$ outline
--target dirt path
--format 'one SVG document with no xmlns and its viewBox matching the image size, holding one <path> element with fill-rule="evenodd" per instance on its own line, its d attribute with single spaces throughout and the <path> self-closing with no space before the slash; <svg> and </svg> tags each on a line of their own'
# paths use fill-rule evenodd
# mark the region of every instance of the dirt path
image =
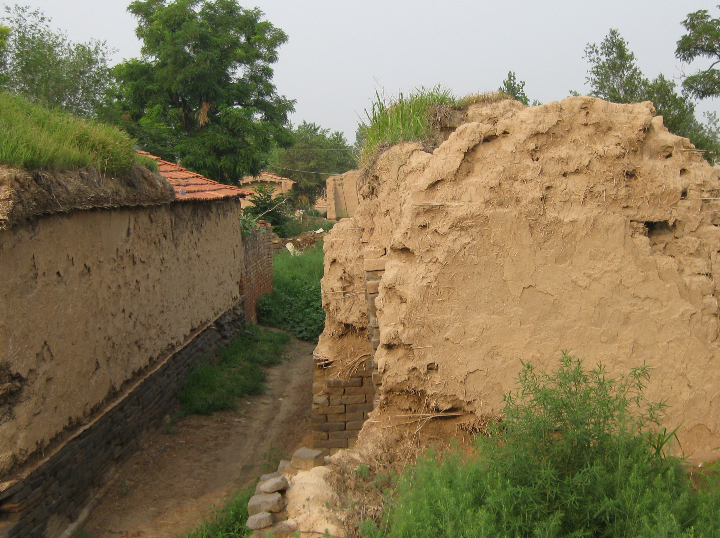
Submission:
<svg viewBox="0 0 720 538">
<path fill-rule="evenodd" d="M 264 461 L 281 453 L 286 456 L 301 446 L 311 446 L 312 438 L 310 423 L 312 375 L 312 344 L 293 339 L 288 350 L 289 361 L 268 370 L 267 394 L 241 401 L 241 408 L 231 412 L 218 413 L 212 417 L 190 416 L 175 425 L 149 435 L 140 450 L 121 467 L 97 506 L 83 526 L 89 535 L 99 538 L 167 538 L 192 529 L 229 495 L 261 474 Z"/>
</svg>

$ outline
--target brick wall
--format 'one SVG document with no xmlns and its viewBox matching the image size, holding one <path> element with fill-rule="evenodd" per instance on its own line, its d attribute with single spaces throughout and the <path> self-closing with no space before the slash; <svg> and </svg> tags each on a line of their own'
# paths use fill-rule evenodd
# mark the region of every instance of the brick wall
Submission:
<svg viewBox="0 0 720 538">
<path fill-rule="evenodd" d="M 241 292 L 244 296 L 245 310 L 245 318 L 252 323 L 256 322 L 256 311 L 257 299 L 262 295 L 273 292 L 273 285 L 272 258 L 273 254 L 272 233 L 272 226 L 264 221 L 260 221 L 261 228 L 249 234 L 243 235 L 244 267 Z"/>
<path fill-rule="evenodd" d="M 350 375 L 342 378 L 327 377 L 323 379 L 323 370 L 316 366 L 313 406 L 311 415 L 314 444 L 314 448 L 327 448 L 336 449 L 353 447 L 364 422 L 372 409 L 376 391 L 372 378 L 374 363 L 371 358 L 362 362 L 361 366 Z"/>
<path fill-rule="evenodd" d="M 241 301 L 195 336 L 179 351 L 157 366 L 105 411 L 31 471 L 27 472 L 14 483 L 0 493 L 0 538 L 56 536 L 75 520 L 93 496 L 107 481 L 113 469 L 136 450 L 144 436 L 161 425 L 164 417 L 172 412 L 177 402 L 176 393 L 186 380 L 191 369 L 204 359 L 211 358 L 219 346 L 229 342 L 244 326 L 244 305 Z"/>
</svg>

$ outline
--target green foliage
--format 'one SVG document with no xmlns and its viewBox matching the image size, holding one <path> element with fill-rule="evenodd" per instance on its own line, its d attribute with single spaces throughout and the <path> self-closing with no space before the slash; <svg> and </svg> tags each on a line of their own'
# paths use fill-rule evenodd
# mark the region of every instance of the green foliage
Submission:
<svg viewBox="0 0 720 538">
<path fill-rule="evenodd" d="M 116 128 L 76 117 L 64 112 L 50 110 L 18 96 L 0 92 L 0 163 L 31 169 L 47 168 L 61 170 L 91 166 L 103 172 L 112 173 L 128 170 L 138 158 L 143 165 L 150 164 L 136 155 L 133 141 L 127 134 Z"/>
<path fill-rule="evenodd" d="M 525 81 L 517 81 L 515 72 L 510 71 L 498 91 L 503 93 L 516 100 L 526 105 L 530 104 L 529 99 L 525 93 L 524 89 L 525 85 Z"/>
<path fill-rule="evenodd" d="M 182 415 L 196 414 L 211 414 L 216 411 L 235 408 L 238 397 L 261 394 L 265 391 L 264 382 L 266 375 L 262 367 L 279 364 L 282 360 L 283 346 L 289 341 L 289 337 L 284 333 L 262 330 L 256 327 L 248 327 L 247 331 L 239 336 L 228 346 L 220 350 L 217 362 L 202 362 L 190 375 L 179 395 Z"/>
<path fill-rule="evenodd" d="M 274 227 L 279 236 L 280 234 L 277 229 L 287 222 L 290 217 L 288 208 L 289 204 L 289 200 L 285 195 L 281 194 L 274 196 L 274 189 L 272 185 L 266 184 L 260 184 L 255 187 L 255 193 L 247 199 L 254 204 L 243 209 L 244 214 L 250 215 L 256 219 L 264 219 Z"/>
<path fill-rule="evenodd" d="M 108 65 L 112 51 L 103 42 L 93 40 L 87 43 L 72 43 L 65 33 L 53 31 L 49 26 L 50 20 L 39 11 L 17 5 L 12 8 L 5 6 L 6 16 L 0 19 L 9 25 L 10 31 L 5 27 L 0 27 L 0 89 L 23 95 L 29 99 L 52 108 L 59 108 L 77 115 L 92 116 L 102 101 L 112 81 Z"/>
<path fill-rule="evenodd" d="M 143 41 L 142 59 L 132 59 L 117 66 L 113 71 L 119 85 L 114 100 L 105 110 L 104 116 L 121 124 L 149 150 L 170 161 L 181 159 L 185 167 L 223 183 L 237 183 L 245 174 L 256 175 L 262 169 L 272 147 L 289 145 L 291 141 L 287 115 L 293 111 L 293 102 L 277 94 L 272 83 L 272 64 L 277 61 L 277 48 L 288 40 L 284 32 L 263 19 L 262 11 L 242 9 L 235 0 L 135 0 L 127 9 L 138 18 L 137 36 Z"/>
<path fill-rule="evenodd" d="M 661 74 L 653 80 L 645 78 L 638 66 L 634 55 L 629 49 L 627 42 L 622 38 L 617 30 L 612 29 L 600 45 L 588 44 L 585 50 L 585 57 L 591 64 L 587 81 L 591 88 L 590 95 L 618 103 L 626 103 L 652 101 L 658 115 L 662 115 L 666 127 L 675 134 L 689 138 L 696 148 L 707 151 L 706 157 L 712 162 L 714 158 L 711 153 L 720 151 L 720 141 L 714 128 L 713 119 L 708 117 L 709 123 L 705 126 L 695 118 L 695 105 L 687 93 L 677 93 L 675 83 Z"/>
<path fill-rule="evenodd" d="M 249 536 L 253 532 L 245 525 L 249 516 L 247 508 L 249 500 L 254 494 L 255 485 L 237 491 L 233 498 L 224 502 L 222 507 L 216 510 L 194 530 L 184 534 L 180 538 L 241 538 Z"/>
<path fill-rule="evenodd" d="M 376 98 L 373 103 L 370 112 L 366 111 L 368 123 L 360 126 L 364 140 L 360 156 L 361 166 L 365 167 L 369 165 L 382 148 L 389 147 L 398 143 L 408 141 L 425 141 L 432 135 L 433 117 L 439 110 L 458 107 L 458 101 L 449 90 L 438 86 L 430 89 L 422 87 L 405 96 L 401 93 L 398 98 L 388 100 L 382 97 L 376 91 Z"/>
<path fill-rule="evenodd" d="M 379 529 L 368 520 L 361 527 L 361 536 L 530 538 L 590 537 L 597 538 L 704 537 L 717 536 L 720 531 L 720 489 L 717 482 L 695 489 L 683 470 L 680 459 L 667 455 L 668 444 L 675 435 L 657 427 L 665 405 L 647 402 L 642 394 L 648 375 L 648 367 L 636 368 L 620 379 L 609 378 L 602 367 L 587 371 L 581 362 L 564 353 L 559 368 L 553 373 L 536 372 L 532 366 L 525 364 L 519 379 L 520 388 L 505 397 L 504 419 L 494 427 L 489 438 L 479 438 L 476 453 L 470 457 L 454 450 L 441 457 L 431 452 L 400 479 L 395 502 L 386 509 L 385 520 Z"/>
<path fill-rule="evenodd" d="M 309 341 L 316 341 L 324 327 L 325 314 L 322 305 L 320 281 L 323 275 L 323 258 L 322 243 L 318 243 L 315 247 L 293 257 L 286 250 L 275 256 L 273 263 L 273 293 L 261 297 L 258 302 L 258 322 L 265 325 L 281 328 L 292 332 L 296 337 Z"/>
<path fill-rule="evenodd" d="M 343 173 L 354 168 L 356 163 L 353 153 L 353 149 L 347 142 L 343 134 L 338 131 L 330 133 L 329 129 L 324 129 L 313 123 L 302 122 L 292 133 L 293 145 L 285 149 L 278 149 L 273 155 L 267 168 L 280 175 L 294 180 L 297 184 L 300 205 L 312 206 L 325 187 L 325 181 L 328 175 Z"/>
<path fill-rule="evenodd" d="M 720 95 L 720 70 L 715 67 L 720 61 L 720 19 L 712 18 L 707 10 L 700 10 L 689 14 L 682 24 L 687 32 L 677 43 L 676 57 L 684 62 L 689 63 L 697 59 L 706 58 L 712 62 L 709 67 L 685 78 L 683 82 L 684 88 L 694 97 L 701 99 Z"/>
<path fill-rule="evenodd" d="M 271 444 L 267 451 L 263 452 L 261 456 L 263 462 L 261 465 L 261 469 L 263 473 L 269 473 L 277 471 L 280 461 L 284 459 L 287 460 L 291 458 L 279 448 Z"/>
</svg>

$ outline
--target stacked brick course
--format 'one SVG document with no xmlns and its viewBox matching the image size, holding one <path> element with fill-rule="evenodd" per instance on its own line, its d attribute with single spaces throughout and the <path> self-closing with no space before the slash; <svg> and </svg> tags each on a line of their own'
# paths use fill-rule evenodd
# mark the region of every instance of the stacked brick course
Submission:
<svg viewBox="0 0 720 538">
<path fill-rule="evenodd" d="M 261 228 L 243 236 L 244 267 L 241 293 L 244 297 L 245 307 L 245 318 L 250 322 L 256 322 L 256 311 L 257 301 L 260 296 L 272 292 L 273 288 L 272 255 L 273 256 L 272 226 L 264 221 L 260 221 Z"/>
<path fill-rule="evenodd" d="M 76 519 L 93 496 L 108 480 L 114 468 L 135 451 L 146 434 L 158 428 L 166 416 L 173 411 L 177 402 L 176 392 L 185 382 L 191 369 L 202 361 L 213 356 L 218 347 L 231 341 L 245 325 L 243 304 L 242 301 L 196 335 L 182 349 L 154 367 L 124 395 L 118 397 L 105 412 L 87 425 L 30 472 L 0 493 L 0 538 L 53 536 L 58 533 L 48 528 L 49 521 L 60 522 L 60 529 Z"/>
<path fill-rule="evenodd" d="M 353 372 L 351 376 L 346 378 L 328 378 L 324 380 L 319 391 L 315 393 L 311 418 L 313 425 L 314 448 L 346 448 L 354 446 L 359 432 L 373 407 L 373 402 L 375 395 L 375 388 L 372 382 L 373 361 L 369 359 L 362 362 L 361 366 Z"/>
</svg>

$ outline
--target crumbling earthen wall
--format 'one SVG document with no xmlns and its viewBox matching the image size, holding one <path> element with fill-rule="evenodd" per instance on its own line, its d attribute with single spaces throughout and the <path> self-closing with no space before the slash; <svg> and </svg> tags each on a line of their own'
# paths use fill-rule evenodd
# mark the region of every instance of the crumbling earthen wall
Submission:
<svg viewBox="0 0 720 538">
<path fill-rule="evenodd" d="M 343 174 L 329 177 L 326 182 L 327 201 L 328 205 L 327 212 L 327 218 L 330 220 L 337 220 L 342 218 L 353 217 L 356 213 L 359 203 L 359 196 L 358 189 L 360 177 L 360 173 L 356 170 L 352 170 Z"/>
<path fill-rule="evenodd" d="M 679 426 L 679 438 L 687 455 L 709 450 L 720 442 L 720 350 L 718 346 L 718 280 L 720 276 L 720 184 L 717 174 L 686 139 L 669 134 L 650 103 L 622 105 L 585 97 L 574 97 L 530 109 L 512 101 L 470 106 L 463 123 L 431 154 L 413 142 L 399 145 L 382 154 L 361 189 L 361 203 L 356 216 L 335 229 L 326 244 L 328 262 L 324 291 L 333 291 L 343 276 L 342 287 L 357 293 L 365 284 L 365 275 L 331 266 L 345 259 L 354 268 L 360 263 L 347 253 L 364 253 L 365 270 L 381 271 L 376 302 L 379 339 L 374 358 L 382 382 L 378 405 L 359 437 L 360 446 L 397 417 L 463 414 L 479 417 L 500 412 L 503 394 L 514 388 L 522 360 L 543 369 L 554 369 L 562 349 L 587 360 L 589 366 L 601 362 L 616 376 L 644 363 L 654 367 L 646 395 L 652 400 L 666 400 L 670 407 L 665 422 L 671 428 Z M 331 314 L 320 344 L 328 349 L 342 347 L 334 321 Z"/>
<path fill-rule="evenodd" d="M 47 216 L 0 231 L 0 437 L 0 473 L 4 473 L 34 453 L 42 452 L 49 442 L 64 431 L 84 422 L 105 400 L 117 392 L 129 380 L 186 341 L 191 332 L 234 306 L 239 301 L 243 264 L 243 246 L 240 225 L 240 204 L 233 199 L 206 203 L 177 203 L 146 208 L 85 211 Z"/>
</svg>

